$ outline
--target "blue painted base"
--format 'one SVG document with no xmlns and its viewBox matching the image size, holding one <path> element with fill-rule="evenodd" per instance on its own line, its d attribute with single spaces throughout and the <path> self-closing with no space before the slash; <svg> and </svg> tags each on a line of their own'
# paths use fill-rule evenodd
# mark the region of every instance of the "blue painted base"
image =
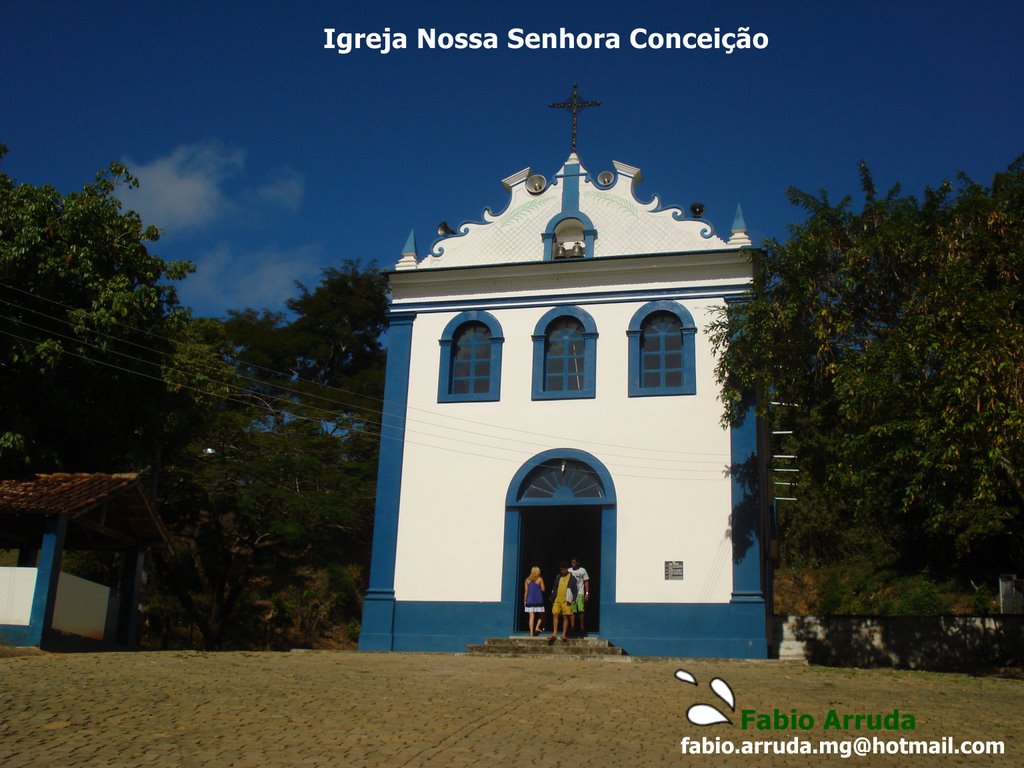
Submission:
<svg viewBox="0 0 1024 768">
<path fill-rule="evenodd" d="M 30 646 L 39 647 L 41 642 L 40 632 L 35 628 L 30 626 L 16 625 L 0 625 L 0 644 L 16 647 L 21 647 Z"/>
<path fill-rule="evenodd" d="M 763 601 L 724 604 L 614 604 L 602 609 L 601 634 L 615 645 L 622 647 L 631 655 L 676 656 L 711 658 L 768 658 L 766 609 Z"/>
<path fill-rule="evenodd" d="M 764 601 L 746 601 L 741 603 L 717 604 L 606 604 L 601 606 L 601 625 L 599 635 L 633 656 L 676 656 L 718 658 L 766 658 L 768 654 Z M 383 632 L 376 606 L 364 607 L 364 619 L 359 648 L 365 651 L 393 650 L 398 651 L 463 652 L 467 645 L 482 643 L 486 637 L 504 637 L 512 634 L 512 617 L 507 606 L 498 602 L 393 602 L 393 635 Z"/>
<path fill-rule="evenodd" d="M 389 591 L 369 591 L 364 600 L 362 621 L 359 642 L 359 651 L 388 651 L 393 650 L 394 616 L 395 606 L 394 593 Z"/>
<path fill-rule="evenodd" d="M 467 645 L 482 643 L 486 637 L 507 636 L 510 632 L 512 622 L 506 606 L 497 602 L 396 602 L 395 607 L 395 622 L 394 651 L 427 651 L 464 652 Z"/>
</svg>

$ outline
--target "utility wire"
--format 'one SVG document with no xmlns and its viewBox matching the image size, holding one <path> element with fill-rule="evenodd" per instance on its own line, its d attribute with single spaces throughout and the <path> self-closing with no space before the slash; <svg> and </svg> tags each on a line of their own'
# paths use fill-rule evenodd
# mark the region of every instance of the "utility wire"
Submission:
<svg viewBox="0 0 1024 768">
<path fill-rule="evenodd" d="M 406 405 L 408 410 L 480 426 L 564 442 L 568 440 L 581 444 L 624 449 L 638 452 L 642 454 L 659 453 L 680 456 L 719 456 L 726 459 L 727 454 L 721 454 L 640 447 L 553 435 L 464 418 Z M 357 393 L 346 389 L 304 379 L 293 373 L 286 373 L 247 362 L 231 355 L 231 360 L 238 365 L 265 371 L 280 376 L 296 379 L 323 389 L 338 391 L 360 399 L 376 401 L 385 405 L 396 404 L 374 396 Z M 238 374 L 241 378 L 253 381 L 265 386 L 324 401 L 333 404 L 382 415 L 382 410 L 359 405 L 298 390 L 242 374 Z M 19 292 L 57 305 L 72 311 L 87 312 L 92 311 L 73 307 L 58 301 L 32 293 L 0 281 L 0 285 Z M 130 330 L 157 338 L 175 345 L 177 340 L 115 320 L 114 323 Z M 4 299 L 0 299 L 5 303 L 74 327 L 74 323 Z M 97 330 L 92 332 L 165 356 L 170 354 Z M 462 429 L 466 433 L 542 446 L 547 443 L 507 438 Z M 609 454 L 625 458 L 658 461 L 671 461 L 671 459 L 659 459 L 650 455 L 630 456 L 619 454 Z M 450 428 L 444 425 L 408 416 L 407 420 L 434 427 Z M 720 464 L 713 460 L 689 459 L 691 463 Z"/>
<path fill-rule="evenodd" d="M 98 364 L 165 384 L 169 383 L 165 378 L 145 373 L 65 349 L 61 352 L 92 363 Z M 459 450 L 447 445 L 434 445 L 407 439 L 404 442 L 423 447 L 476 457 L 509 462 L 520 466 L 523 460 Z M 194 386 L 173 382 L 176 386 L 208 396 L 243 405 L 248 403 L 229 394 L 208 391 Z M 476 443 L 455 437 L 437 435 L 430 433 L 417 433 L 443 441 L 455 441 L 483 447 L 493 450 L 505 450 L 521 455 L 521 452 L 514 449 Z M 719 482 L 722 478 L 692 478 L 643 475 L 634 475 L 626 473 L 617 473 L 618 476 L 654 480 L 684 480 L 688 482 L 697 480 Z M 359 432 L 385 440 L 402 441 L 401 437 L 374 431 L 366 426 L 359 427 L 353 424 L 345 427 L 345 430 Z M 682 468 L 667 468 L 640 466 L 609 462 L 609 466 L 618 467 L 646 469 L 665 472 L 703 472 L 708 473 L 712 470 L 689 470 Z M 307 421 L 322 425 L 328 419 L 314 418 L 282 408 L 279 412 L 293 419 Z M 0 329 L 0 334 L 31 344 L 39 344 L 39 339 L 32 339 Z M 253 392 L 240 387 L 234 387 L 238 394 L 263 398 L 263 393 Z M 153 366 L 158 364 L 132 357 L 123 353 L 116 353 Z M 580 471 L 598 474 L 589 470 L 580 469 Z M 88 344 L 77 339 L 70 340 Z"/>
<path fill-rule="evenodd" d="M 61 339 L 88 346 L 106 353 L 111 353 L 145 365 L 151 365 L 163 371 L 169 371 L 185 376 L 194 375 L 187 371 L 145 359 L 114 349 L 107 348 L 97 344 L 41 327 L 18 318 L 0 314 L 0 317 Z M 293 400 L 254 390 L 220 379 L 215 379 L 204 374 L 196 374 L 209 383 L 222 386 L 248 396 L 257 396 L 264 400 L 284 404 L 278 410 L 286 412 L 297 404 Z M 453 440 L 470 445 L 499 450 L 516 450 L 448 435 L 439 435 L 406 426 L 406 432 L 443 440 Z M 617 462 L 619 466 L 660 471 L 695 472 L 709 472 L 713 470 L 680 466 L 662 467 Z M 339 414 L 335 411 L 320 407 L 302 404 L 304 410 L 324 414 L 320 420 L 328 422 L 336 422 Z M 543 448 L 543 444 L 466 431 L 469 434 L 481 435 L 493 439 L 502 439 L 506 442 L 516 442 Z M 633 460 L 645 458 L 602 452 L 604 456 Z M 689 460 L 689 463 L 711 464 L 721 467 L 720 462 Z M 648 461 L 668 462 L 677 460 L 650 457 Z M 152 352 L 168 356 L 158 350 L 142 347 Z M 395 427 L 382 423 L 381 430 Z"/>
</svg>

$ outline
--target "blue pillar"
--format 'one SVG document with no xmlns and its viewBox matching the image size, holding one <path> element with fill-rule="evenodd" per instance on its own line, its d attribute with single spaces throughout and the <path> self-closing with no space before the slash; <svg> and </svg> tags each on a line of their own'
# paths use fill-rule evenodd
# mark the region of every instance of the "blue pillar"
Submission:
<svg viewBox="0 0 1024 768">
<path fill-rule="evenodd" d="M 762 557 L 763 519 L 764 515 L 762 469 L 759 449 L 758 419 L 756 415 L 753 396 L 749 395 L 744 402 L 744 417 L 742 423 L 733 427 L 730 434 L 731 452 L 733 587 L 731 601 L 731 638 L 730 656 L 764 658 L 767 654 L 767 620 L 763 578 Z"/>
<path fill-rule="evenodd" d="M 369 586 L 364 600 L 362 624 L 358 648 L 365 651 L 389 651 L 393 649 L 395 600 L 394 579 L 404 445 L 414 313 L 390 316 L 388 335 L 388 349 L 379 463 Z"/>
<path fill-rule="evenodd" d="M 731 522 L 733 554 L 733 601 L 754 600 L 763 601 L 763 590 L 761 576 L 761 518 L 760 469 L 757 448 L 757 421 L 752 397 L 748 397 L 745 403 L 745 415 L 742 423 L 732 428 L 730 433 L 731 455 L 732 518 Z"/>
<path fill-rule="evenodd" d="M 68 519 L 66 514 L 47 517 L 38 560 L 37 574 L 26 644 L 40 647 L 47 638 L 52 623 Z"/>
</svg>

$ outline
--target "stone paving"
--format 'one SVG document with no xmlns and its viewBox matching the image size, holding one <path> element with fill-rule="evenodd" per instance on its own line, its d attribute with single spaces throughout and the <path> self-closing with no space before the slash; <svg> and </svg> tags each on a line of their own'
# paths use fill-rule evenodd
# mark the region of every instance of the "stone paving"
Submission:
<svg viewBox="0 0 1024 768">
<path fill-rule="evenodd" d="M 723 725 L 701 728 L 686 722 L 687 707 L 697 702 L 722 704 L 706 685 L 714 675 L 727 679 L 737 694 L 737 708 L 809 712 L 821 720 L 830 707 L 852 712 L 913 712 L 918 722 L 913 738 L 1003 739 L 1007 753 L 1000 757 L 873 757 L 851 760 L 867 765 L 936 765 L 1019 766 L 1024 764 L 1024 727 L 1019 711 L 1024 701 L 1024 683 L 1014 679 L 875 670 L 843 670 L 809 667 L 800 663 L 670 659 L 522 657 L 498 658 L 434 654 L 361 654 L 352 652 L 226 653 L 167 652 L 123 654 L 36 654 L 0 659 L 0 764 L 3 768 L 77 766 L 198 768 L 202 766 L 266 767 L 285 766 L 551 766 L 825 765 L 850 763 L 837 757 L 738 757 L 681 755 L 680 737 L 739 739 L 774 735 Z M 694 672 L 700 684 L 696 688 L 673 678 L 679 666 Z M 820 727 L 807 737 L 823 738 Z M 793 738 L 792 730 L 775 737 Z"/>
</svg>

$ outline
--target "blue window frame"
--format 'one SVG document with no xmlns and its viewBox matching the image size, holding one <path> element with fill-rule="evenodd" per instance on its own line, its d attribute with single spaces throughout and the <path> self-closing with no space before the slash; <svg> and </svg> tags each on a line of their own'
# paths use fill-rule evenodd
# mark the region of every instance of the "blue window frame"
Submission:
<svg viewBox="0 0 1024 768">
<path fill-rule="evenodd" d="M 540 318 L 532 338 L 534 344 L 533 399 L 557 399 L 594 398 L 596 394 L 596 351 L 597 329 L 592 317 L 582 309 L 576 307 L 554 308 Z"/>
<path fill-rule="evenodd" d="M 645 396 L 690 395 L 696 394 L 695 375 L 695 349 L 696 327 L 691 315 L 682 305 L 671 301 L 658 301 L 646 304 L 635 313 L 627 330 L 628 344 L 628 393 L 630 397 Z"/>
<path fill-rule="evenodd" d="M 483 311 L 462 312 L 448 323 L 439 342 L 441 350 L 439 370 L 438 402 L 486 401 L 500 400 L 501 363 L 503 340 L 501 326 L 493 316 Z"/>
</svg>

